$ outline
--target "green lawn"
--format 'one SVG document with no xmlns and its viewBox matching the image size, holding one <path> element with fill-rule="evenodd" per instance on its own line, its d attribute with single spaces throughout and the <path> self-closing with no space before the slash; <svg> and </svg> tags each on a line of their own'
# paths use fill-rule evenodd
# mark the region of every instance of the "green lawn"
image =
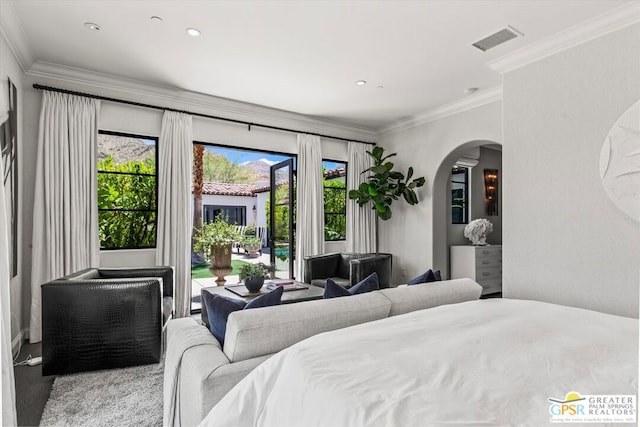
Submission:
<svg viewBox="0 0 640 427">
<path fill-rule="evenodd" d="M 209 265 L 207 264 L 196 266 L 192 266 L 191 273 L 193 279 L 205 278 L 214 277 L 208 270 Z M 229 275 L 238 275 L 241 267 L 245 264 L 249 264 L 247 262 L 238 260 L 232 260 L 232 264 L 233 270 Z"/>
</svg>

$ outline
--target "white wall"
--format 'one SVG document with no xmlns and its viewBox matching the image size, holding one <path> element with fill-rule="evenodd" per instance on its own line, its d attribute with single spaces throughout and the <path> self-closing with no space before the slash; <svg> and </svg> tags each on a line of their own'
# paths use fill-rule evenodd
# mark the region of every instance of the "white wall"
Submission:
<svg viewBox="0 0 640 427">
<path fill-rule="evenodd" d="M 384 135 L 379 140 L 379 144 L 385 148 L 388 153 L 398 152 L 395 163 L 399 169 L 405 171 L 409 166 L 413 166 L 415 172 L 414 176 L 426 176 L 426 185 L 418 191 L 419 204 L 414 206 L 407 205 L 402 199 L 392 205 L 393 217 L 388 221 L 379 221 L 379 251 L 393 253 L 393 283 L 403 283 L 430 268 L 435 268 L 443 271 L 446 277 L 448 256 L 446 219 L 442 219 L 442 226 L 437 229 L 433 228 L 434 218 L 434 179 L 438 170 L 444 162 L 444 168 L 450 170 L 455 161 L 464 151 L 477 146 L 490 143 L 500 143 L 502 139 L 501 118 L 501 102 L 495 102 L 402 131 Z M 447 215 L 446 182 L 445 178 L 436 207 L 441 209 L 441 215 Z M 434 237 L 443 242 L 437 253 L 433 251 Z M 452 158 L 450 153 L 469 145 L 460 152 Z"/>
<path fill-rule="evenodd" d="M 6 40 L 0 31 L 0 80 L 6 81 L 10 79 L 17 89 L 18 95 L 18 144 L 17 148 L 18 164 L 18 183 L 19 187 L 17 196 L 18 208 L 18 213 L 25 212 L 21 201 L 25 186 L 21 176 L 25 167 L 30 167 L 29 163 L 25 161 L 25 154 L 23 148 L 25 137 L 23 129 L 25 122 L 23 118 L 24 105 L 23 74 Z M 23 257 L 22 253 L 26 246 L 20 237 L 25 224 L 19 217 L 18 226 L 18 274 L 10 280 L 11 310 L 11 338 L 13 342 L 13 351 L 17 351 L 24 325 L 21 313 L 22 302 L 24 297 L 21 286 L 24 276 Z M 4 84 L 1 88 L 6 89 L 8 85 Z M 4 213 L 0 207 L 0 214 Z M 0 185 L 3 185 L 1 179 Z"/>
<path fill-rule="evenodd" d="M 599 177 L 599 155 L 606 135 L 619 116 L 640 97 L 640 23 L 507 73 L 504 77 L 504 146 L 503 151 L 504 191 L 503 248 L 504 296 L 511 298 L 527 298 L 587 308 L 621 315 L 637 317 L 640 256 L 640 224 L 630 219 L 614 206 L 606 194 Z"/>
</svg>

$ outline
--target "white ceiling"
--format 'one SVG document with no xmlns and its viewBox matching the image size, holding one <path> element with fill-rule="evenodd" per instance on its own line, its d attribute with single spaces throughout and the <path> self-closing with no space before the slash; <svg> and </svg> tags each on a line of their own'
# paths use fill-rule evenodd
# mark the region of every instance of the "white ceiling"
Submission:
<svg viewBox="0 0 640 427">
<path fill-rule="evenodd" d="M 18 18 L 27 70 L 38 60 L 271 107 L 376 130 L 402 119 L 463 98 L 465 88 L 491 89 L 501 84 L 501 75 L 486 66 L 487 62 L 505 55 L 625 4 L 630 1 L 563 0 L 553 1 L 317 1 L 47 1 L 11 0 L 10 4 Z M 525 34 L 483 54 L 470 44 L 507 26 L 511 26 Z M 202 35 L 194 39 L 186 34 L 186 27 L 200 28 Z M 88 21 L 98 23 L 103 28 L 96 32 L 88 31 L 83 24 Z M 361 78 L 369 83 L 359 88 L 353 83 Z M 163 22 L 151 21 L 153 15 L 163 17 Z"/>
</svg>

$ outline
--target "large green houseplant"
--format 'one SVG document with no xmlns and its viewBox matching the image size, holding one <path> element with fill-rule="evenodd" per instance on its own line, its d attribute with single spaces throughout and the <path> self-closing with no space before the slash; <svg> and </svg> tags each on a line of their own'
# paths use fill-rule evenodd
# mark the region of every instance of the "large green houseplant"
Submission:
<svg viewBox="0 0 640 427">
<path fill-rule="evenodd" d="M 415 189 L 424 185 L 425 181 L 424 177 L 415 178 L 411 180 L 413 173 L 413 168 L 409 166 L 406 176 L 402 173 L 394 170 L 394 164 L 386 159 L 388 159 L 398 154 L 394 153 L 384 156 L 384 148 L 376 146 L 372 151 L 366 152 L 372 157 L 374 165 L 362 172 L 371 172 L 366 181 L 360 184 L 358 188 L 350 191 L 348 195 L 350 199 L 355 199 L 360 206 L 362 206 L 371 201 L 378 217 L 383 220 L 389 220 L 392 215 L 391 204 L 402 196 L 409 205 L 416 205 L 418 201 Z"/>
<path fill-rule="evenodd" d="M 196 229 L 193 236 L 194 250 L 199 253 L 202 253 L 204 257 L 208 257 L 211 261 L 209 269 L 212 274 L 217 276 L 216 283 L 220 284 L 225 282 L 224 276 L 232 272 L 231 257 L 231 250 L 233 243 L 239 240 L 240 236 L 235 225 L 229 224 L 224 216 L 218 215 L 213 222 L 207 223 Z"/>
</svg>

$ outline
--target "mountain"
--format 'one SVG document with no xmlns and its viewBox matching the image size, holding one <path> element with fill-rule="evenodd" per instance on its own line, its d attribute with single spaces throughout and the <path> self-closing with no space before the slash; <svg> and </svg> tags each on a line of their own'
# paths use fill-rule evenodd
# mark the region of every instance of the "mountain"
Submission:
<svg viewBox="0 0 640 427">
<path fill-rule="evenodd" d="M 270 161 L 266 159 L 260 159 L 258 160 L 252 161 L 244 163 L 243 166 L 249 168 L 253 171 L 255 179 L 255 184 L 257 188 L 266 187 L 270 185 L 270 168 L 275 162 Z M 287 173 L 284 169 L 280 169 L 276 171 L 276 181 L 278 182 L 287 181 Z"/>
<path fill-rule="evenodd" d="M 97 155 L 99 160 L 111 155 L 116 163 L 125 163 L 132 160 L 144 160 L 155 157 L 155 145 L 147 145 L 142 140 L 135 138 L 104 134 L 98 134 Z"/>
</svg>

